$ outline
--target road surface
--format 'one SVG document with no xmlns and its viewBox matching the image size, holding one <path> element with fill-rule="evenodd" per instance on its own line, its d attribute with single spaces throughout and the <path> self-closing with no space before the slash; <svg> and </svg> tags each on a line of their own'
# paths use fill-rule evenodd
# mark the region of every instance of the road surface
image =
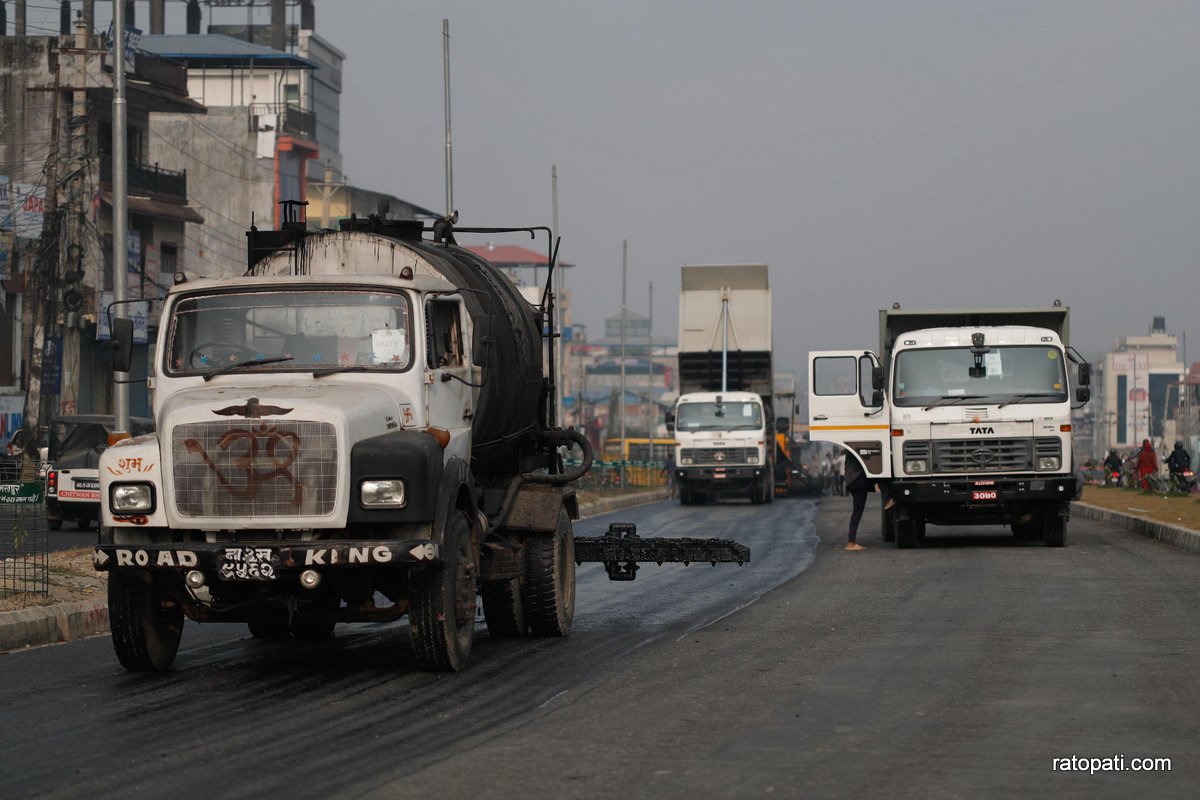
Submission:
<svg viewBox="0 0 1200 800">
<path fill-rule="evenodd" d="M 789 797 L 1194 796 L 1200 751 L 1200 703 L 1193 688 L 1200 651 L 1200 557 L 1099 523 L 1075 520 L 1063 550 L 1013 541 L 1008 535 L 933 528 L 926 547 L 902 552 L 881 544 L 874 509 L 864 524 L 862 554 L 841 551 L 847 502 L 825 500 L 815 526 L 813 502 L 685 507 L 663 503 L 583 522 L 580 534 L 600 533 L 610 519 L 632 519 L 644 533 L 735 536 L 754 550 L 751 565 L 645 567 L 634 584 L 610 584 L 596 564 L 581 570 L 575 630 L 565 641 L 491 641 L 481 629 L 469 669 L 457 676 L 416 673 L 403 624 L 347 626 L 326 643 L 256 642 L 234 626 L 188 626 L 175 672 L 157 677 L 122 673 L 104 638 L 1 657 L 0 796 L 347 797 Z M 1126 772 L 1055 771 L 1055 758 L 1124 756 Z M 1133 772 L 1132 758 L 1171 758 L 1171 771 Z"/>
</svg>

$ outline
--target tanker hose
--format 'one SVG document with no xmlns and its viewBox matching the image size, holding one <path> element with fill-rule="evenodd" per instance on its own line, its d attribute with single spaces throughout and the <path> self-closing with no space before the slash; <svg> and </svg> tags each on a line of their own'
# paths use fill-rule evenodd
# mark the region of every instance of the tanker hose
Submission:
<svg viewBox="0 0 1200 800">
<path fill-rule="evenodd" d="M 573 428 L 540 431 L 537 435 L 541 442 L 552 447 L 578 445 L 582 453 L 582 460 L 579 466 L 571 470 L 557 474 L 537 472 L 524 473 L 520 475 L 520 479 L 527 482 L 557 485 L 566 485 L 583 477 L 589 470 L 593 462 L 594 455 L 590 443 L 584 435 Z"/>
</svg>

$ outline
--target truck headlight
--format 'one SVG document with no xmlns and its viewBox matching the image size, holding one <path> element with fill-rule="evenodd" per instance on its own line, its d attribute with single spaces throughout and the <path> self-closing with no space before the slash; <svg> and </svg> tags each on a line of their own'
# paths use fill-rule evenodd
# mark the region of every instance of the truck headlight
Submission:
<svg viewBox="0 0 1200 800">
<path fill-rule="evenodd" d="M 912 459 L 910 460 L 906 460 L 904 465 L 906 473 L 913 474 L 928 472 L 928 464 L 926 460 L 922 459 Z"/>
<path fill-rule="evenodd" d="M 1044 471 L 1056 470 L 1060 468 L 1061 462 L 1060 458 L 1056 456 L 1050 456 L 1046 457 L 1040 457 L 1038 460 L 1038 469 Z"/>
<path fill-rule="evenodd" d="M 362 506 L 374 508 L 386 507 L 393 508 L 403 508 L 406 504 L 406 491 L 405 482 L 400 479 L 390 479 L 388 480 L 365 480 L 361 483 L 360 500 Z"/>
<path fill-rule="evenodd" d="M 113 513 L 125 514 L 132 513 L 145 513 L 153 510 L 154 502 L 153 488 L 147 484 L 121 484 L 112 486 L 110 492 L 110 506 Z"/>
<path fill-rule="evenodd" d="M 758 464 L 758 458 L 757 454 L 750 454 L 747 458 L 747 463 L 752 464 Z"/>
<path fill-rule="evenodd" d="M 693 464 L 693 458 L 689 457 L 685 457 L 680 459 L 680 465 L 689 465 Z"/>
</svg>

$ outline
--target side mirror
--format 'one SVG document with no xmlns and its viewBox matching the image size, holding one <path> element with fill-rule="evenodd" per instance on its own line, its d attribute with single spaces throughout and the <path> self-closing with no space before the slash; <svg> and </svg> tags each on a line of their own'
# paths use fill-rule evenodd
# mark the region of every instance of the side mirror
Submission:
<svg viewBox="0 0 1200 800">
<path fill-rule="evenodd" d="M 871 400 L 871 406 L 874 408 L 881 408 L 884 403 L 884 395 L 882 389 L 873 389 Z"/>
<path fill-rule="evenodd" d="M 872 369 L 872 388 L 875 390 L 881 390 L 884 388 L 885 376 L 883 366 L 874 366 Z"/>
<path fill-rule="evenodd" d="M 1085 362 L 1078 365 L 1078 382 L 1079 386 L 1089 386 L 1091 381 L 1091 365 Z"/>
<path fill-rule="evenodd" d="M 472 361 L 475 366 L 484 366 L 486 362 L 486 352 L 491 344 L 491 331 L 492 315 L 480 315 L 473 318 L 472 355 Z"/>
<path fill-rule="evenodd" d="M 675 416 L 674 412 L 668 411 L 665 416 L 665 426 L 668 433 L 674 433 L 675 427 Z"/>
<path fill-rule="evenodd" d="M 134 332 L 134 323 L 132 319 L 126 318 L 113 318 L 111 326 L 111 345 L 113 349 L 113 372 L 118 373 L 129 373 L 132 366 L 132 356 Z"/>
<path fill-rule="evenodd" d="M 1086 387 L 1076 387 L 1076 401 L 1081 404 L 1087 403 L 1090 399 L 1090 388 Z"/>
<path fill-rule="evenodd" d="M 782 434 L 786 434 L 790 432 L 791 426 L 791 420 L 785 417 L 776 418 L 774 427 L 776 432 Z"/>
</svg>

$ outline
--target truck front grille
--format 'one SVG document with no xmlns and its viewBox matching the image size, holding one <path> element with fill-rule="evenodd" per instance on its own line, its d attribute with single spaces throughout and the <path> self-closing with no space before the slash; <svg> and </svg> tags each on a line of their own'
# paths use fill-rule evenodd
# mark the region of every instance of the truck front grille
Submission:
<svg viewBox="0 0 1200 800">
<path fill-rule="evenodd" d="M 201 518 L 325 516 L 333 513 L 337 481 L 337 438 L 333 424 L 311 421 L 244 420 L 182 424 L 173 429 L 171 448 L 176 509 L 181 516 Z"/>
<path fill-rule="evenodd" d="M 1033 441 L 1027 438 L 1002 439 L 933 440 L 933 472 L 952 473 L 982 473 L 1033 470 Z"/>
<path fill-rule="evenodd" d="M 746 464 L 751 456 L 757 457 L 757 448 L 685 448 L 680 451 L 681 465 L 687 465 L 686 459 L 691 459 L 691 465 L 713 465 L 720 466 L 725 465 Z"/>
</svg>

